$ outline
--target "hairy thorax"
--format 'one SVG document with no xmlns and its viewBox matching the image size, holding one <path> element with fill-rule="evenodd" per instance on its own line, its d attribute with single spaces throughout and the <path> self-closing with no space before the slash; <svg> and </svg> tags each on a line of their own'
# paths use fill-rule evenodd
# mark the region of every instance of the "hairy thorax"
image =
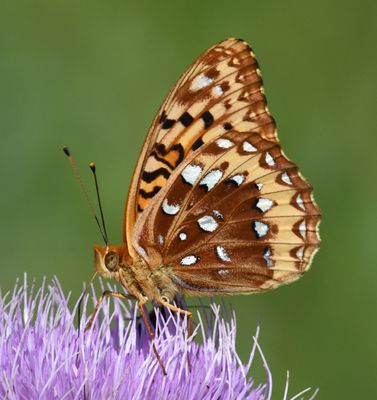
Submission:
<svg viewBox="0 0 377 400">
<path fill-rule="evenodd" d="M 112 246 L 110 245 L 105 248 L 99 246 L 95 246 L 95 259 L 96 269 L 99 274 L 106 278 L 112 278 L 116 280 L 127 290 L 129 294 L 135 297 L 138 301 L 143 303 L 148 300 L 159 303 L 161 299 L 170 302 L 174 299 L 177 289 L 172 280 L 172 274 L 171 267 L 167 266 L 162 266 L 152 269 L 141 259 L 136 260 L 132 260 L 125 254 L 123 246 Z"/>
</svg>

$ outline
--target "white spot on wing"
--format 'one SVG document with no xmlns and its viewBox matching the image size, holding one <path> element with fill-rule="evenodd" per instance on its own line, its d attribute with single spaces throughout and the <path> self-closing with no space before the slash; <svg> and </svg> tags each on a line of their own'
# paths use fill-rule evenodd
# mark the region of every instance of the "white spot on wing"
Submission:
<svg viewBox="0 0 377 400">
<path fill-rule="evenodd" d="M 304 247 L 303 246 L 299 248 L 298 248 L 296 252 L 296 257 L 300 259 L 301 260 L 303 260 L 304 251 Z"/>
<path fill-rule="evenodd" d="M 200 185 L 205 186 L 207 186 L 207 191 L 209 191 L 219 182 L 223 175 L 223 171 L 218 169 L 216 169 L 211 171 L 201 180 Z"/>
<path fill-rule="evenodd" d="M 301 196 L 301 194 L 298 194 L 296 198 L 296 202 L 301 209 L 305 211 L 305 204 L 304 206 L 303 200 Z"/>
<path fill-rule="evenodd" d="M 216 252 L 217 254 L 220 259 L 221 260 L 226 262 L 230 262 L 231 260 L 229 256 L 224 247 L 220 246 L 216 246 Z"/>
<path fill-rule="evenodd" d="M 304 239 L 306 236 L 306 222 L 304 219 L 299 226 L 299 231 L 303 237 Z"/>
<path fill-rule="evenodd" d="M 167 214 L 170 215 L 176 215 L 179 211 L 180 207 L 178 204 L 174 204 L 170 205 L 167 200 L 168 199 L 164 199 L 162 206 L 163 211 Z"/>
<path fill-rule="evenodd" d="M 179 232 L 179 238 L 181 241 L 185 241 L 187 238 L 187 234 L 185 232 L 181 232 L 180 234 Z"/>
<path fill-rule="evenodd" d="M 215 219 L 211 216 L 207 215 L 202 217 L 197 221 L 201 229 L 202 229 L 207 232 L 211 232 L 215 231 L 218 227 L 219 226 Z"/>
<path fill-rule="evenodd" d="M 158 235 L 157 239 L 158 239 L 159 244 L 162 245 L 164 244 L 164 237 L 162 235 Z"/>
<path fill-rule="evenodd" d="M 201 75 L 194 79 L 194 80 L 190 88 L 190 90 L 195 91 L 199 90 L 208 86 L 213 82 L 213 79 L 208 77 L 204 75 Z"/>
<path fill-rule="evenodd" d="M 263 198 L 259 198 L 256 204 L 256 206 L 260 211 L 264 212 L 268 211 L 273 207 L 274 203 L 271 199 Z"/>
<path fill-rule="evenodd" d="M 281 176 L 281 178 L 286 184 L 291 185 L 292 185 L 292 182 L 287 172 L 284 172 Z"/>
<path fill-rule="evenodd" d="M 253 146 L 250 142 L 246 141 L 244 142 L 243 143 L 243 150 L 247 152 L 256 152 L 257 150 L 257 148 Z"/>
<path fill-rule="evenodd" d="M 229 272 L 229 270 L 225 269 L 220 269 L 219 271 L 218 269 L 218 273 L 220 276 L 224 276 L 228 274 Z"/>
<path fill-rule="evenodd" d="M 224 93 L 223 90 L 220 85 L 216 85 L 213 89 L 214 94 L 218 96 L 220 96 Z"/>
<path fill-rule="evenodd" d="M 267 266 L 268 267 L 272 267 L 273 265 L 273 263 L 271 259 L 270 258 L 271 254 L 271 250 L 270 248 L 266 248 L 264 252 L 263 258 L 265 259 Z"/>
<path fill-rule="evenodd" d="M 181 174 L 185 182 L 191 184 L 189 185 L 194 185 L 194 184 L 197 180 L 202 172 L 202 167 L 199 165 L 187 165 L 189 166 L 185 167 Z"/>
<path fill-rule="evenodd" d="M 228 148 L 232 147 L 234 143 L 228 139 L 221 138 L 217 140 L 216 143 L 219 147 L 227 149 Z"/>
<path fill-rule="evenodd" d="M 223 220 L 221 219 L 223 219 L 223 215 L 217 210 L 214 210 L 212 211 L 216 218 Z"/>
<path fill-rule="evenodd" d="M 260 221 L 254 221 L 253 223 L 253 227 L 258 237 L 259 238 L 263 237 L 267 234 L 269 230 L 269 226 L 265 223 Z"/>
<path fill-rule="evenodd" d="M 239 187 L 245 180 L 245 176 L 241 174 L 236 174 L 238 175 L 235 175 L 229 178 L 229 180 L 235 182 Z"/>
<path fill-rule="evenodd" d="M 265 155 L 265 159 L 266 163 L 270 166 L 274 166 L 276 163 L 274 159 L 270 153 L 268 152 L 266 152 Z"/>
<path fill-rule="evenodd" d="M 142 256 L 142 257 L 147 258 L 147 254 L 145 250 L 142 246 L 138 245 L 136 247 L 137 252 Z"/>
<path fill-rule="evenodd" d="M 257 185 L 258 190 L 261 190 L 262 189 L 264 185 L 261 183 L 255 183 L 256 187 Z"/>
<path fill-rule="evenodd" d="M 199 258 L 193 255 L 189 255 L 181 259 L 180 264 L 183 265 L 188 266 L 196 264 L 199 260 Z"/>
</svg>

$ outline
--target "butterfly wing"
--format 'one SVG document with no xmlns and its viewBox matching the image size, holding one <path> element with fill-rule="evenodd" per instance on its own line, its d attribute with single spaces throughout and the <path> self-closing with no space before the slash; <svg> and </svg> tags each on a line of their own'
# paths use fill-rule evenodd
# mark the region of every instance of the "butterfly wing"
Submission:
<svg viewBox="0 0 377 400">
<path fill-rule="evenodd" d="M 132 183 L 126 211 L 127 222 L 125 234 L 130 246 L 152 269 L 164 265 L 171 266 L 172 279 L 181 292 L 196 295 L 205 295 L 254 292 L 269 289 L 298 278 L 309 268 L 311 260 L 319 245 L 318 225 L 320 220 L 320 212 L 313 199 L 311 187 L 300 174 L 296 165 L 283 154 L 278 141 L 274 122 L 267 109 L 259 69 L 253 53 L 245 42 L 229 39 L 211 48 L 198 59 L 182 77 L 163 105 L 153 123 L 142 152 Z"/>
<path fill-rule="evenodd" d="M 311 187 L 300 174 L 295 164 L 285 157 L 278 143 L 263 139 L 256 133 L 232 130 L 205 144 L 178 167 L 167 184 L 156 197 L 153 206 L 148 208 L 137 223 L 134 235 L 134 243 L 148 264 L 154 267 L 161 265 L 172 265 L 173 279 L 181 291 L 189 294 L 200 295 L 247 293 L 269 289 L 297 279 L 308 269 L 312 258 L 319 245 L 318 226 L 321 215 L 313 200 Z"/>
<path fill-rule="evenodd" d="M 195 61 L 182 76 L 162 105 L 153 122 L 146 139 L 135 170 L 130 187 L 125 211 L 124 240 L 127 244 L 131 255 L 136 256 L 131 240 L 136 222 L 161 189 L 165 186 L 173 173 L 180 164 L 203 145 L 233 129 L 256 132 L 263 138 L 277 143 L 275 124 L 267 109 L 258 64 L 252 51 L 246 42 L 236 39 L 228 39 L 217 44 L 208 50 Z"/>
</svg>

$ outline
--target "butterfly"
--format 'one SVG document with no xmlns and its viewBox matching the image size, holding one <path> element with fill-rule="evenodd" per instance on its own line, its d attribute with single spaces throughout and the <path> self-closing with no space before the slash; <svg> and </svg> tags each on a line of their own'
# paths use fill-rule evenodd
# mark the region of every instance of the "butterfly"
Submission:
<svg viewBox="0 0 377 400">
<path fill-rule="evenodd" d="M 300 173 L 297 166 L 284 155 L 277 135 L 275 122 L 268 110 L 258 63 L 250 46 L 242 40 L 229 38 L 211 47 L 194 62 L 181 77 L 159 109 L 146 138 L 133 175 L 127 198 L 124 216 L 123 244 L 117 245 L 95 246 L 96 271 L 105 278 L 113 278 L 125 288 L 128 294 L 105 292 L 100 300 L 109 295 L 122 298 L 129 297 L 136 299 L 141 312 L 147 301 L 187 315 L 191 326 L 191 312 L 179 308 L 172 302 L 178 293 L 193 296 L 229 295 L 258 293 L 295 281 L 307 271 L 320 243 L 318 231 L 320 212 L 312 196 L 312 187 Z M 147 326 L 149 333 L 153 337 L 152 329 Z"/>
</svg>

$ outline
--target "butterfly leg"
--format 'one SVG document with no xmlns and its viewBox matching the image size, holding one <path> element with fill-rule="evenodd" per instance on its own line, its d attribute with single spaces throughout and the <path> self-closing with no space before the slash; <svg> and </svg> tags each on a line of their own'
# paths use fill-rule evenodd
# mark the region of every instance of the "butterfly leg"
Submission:
<svg viewBox="0 0 377 400">
<path fill-rule="evenodd" d="M 126 295 L 122 293 L 117 292 L 113 292 L 109 290 L 105 290 L 99 298 L 94 310 L 91 315 L 90 318 L 85 327 L 85 331 L 89 330 L 90 329 L 92 325 L 96 315 L 104 299 L 109 296 L 118 298 L 123 299 L 135 299 L 135 296 L 131 295 Z"/>
<path fill-rule="evenodd" d="M 142 317 L 148 333 L 150 339 L 152 343 L 152 345 L 153 351 L 162 369 L 164 375 L 166 376 L 167 374 L 165 367 L 157 350 L 154 341 L 155 335 L 151 326 L 148 318 L 145 313 L 144 307 L 143 306 L 145 302 L 145 300 L 140 300 L 137 305 L 139 309 L 140 313 Z"/>
<path fill-rule="evenodd" d="M 160 304 L 174 312 L 176 312 L 187 316 L 188 320 L 188 337 L 191 337 L 193 328 L 192 317 L 192 312 L 185 310 L 182 309 L 170 303 L 169 302 L 166 298 L 162 297 L 159 301 Z M 191 373 L 191 364 L 189 356 L 189 354 L 187 354 L 187 361 L 189 370 Z"/>
</svg>

